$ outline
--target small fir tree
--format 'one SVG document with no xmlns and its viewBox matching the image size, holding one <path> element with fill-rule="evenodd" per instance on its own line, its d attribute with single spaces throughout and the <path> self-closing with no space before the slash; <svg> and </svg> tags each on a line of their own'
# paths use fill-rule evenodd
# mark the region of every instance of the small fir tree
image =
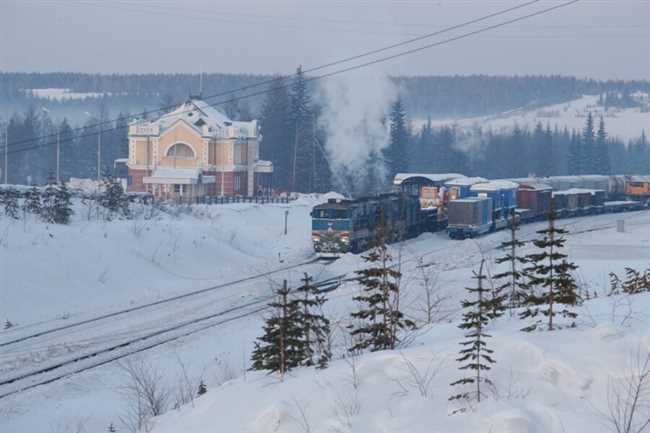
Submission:
<svg viewBox="0 0 650 433">
<path fill-rule="evenodd" d="M 69 224 L 71 215 L 73 213 L 71 205 L 71 194 L 69 190 L 66 185 L 63 183 L 56 187 L 56 190 L 54 200 L 54 222 L 58 224 Z"/>
<path fill-rule="evenodd" d="M 515 216 L 515 210 L 513 209 L 511 215 L 509 229 L 510 227 L 510 239 L 501 243 L 500 248 L 504 251 L 504 255 L 496 259 L 497 264 L 507 263 L 508 269 L 503 272 L 494 275 L 494 279 L 502 281 L 497 288 L 497 295 L 507 296 L 508 306 L 511 316 L 513 308 L 519 307 L 522 303 L 526 296 L 526 291 L 525 276 L 522 268 L 526 263 L 526 258 L 519 255 L 519 249 L 523 247 L 525 243 L 517 238 L 517 233 L 519 226 Z"/>
<path fill-rule="evenodd" d="M 474 272 L 474 278 L 477 282 L 476 287 L 466 288 L 469 295 L 475 296 L 475 300 L 464 300 L 461 304 L 465 311 L 463 315 L 463 321 L 458 328 L 468 331 L 464 334 L 466 340 L 459 343 L 462 347 L 459 353 L 460 357 L 456 360 L 462 364 L 458 369 L 469 372 L 473 373 L 454 382 L 450 386 L 461 386 L 463 390 L 451 396 L 448 400 L 475 400 L 479 403 L 484 394 L 481 388 L 482 383 L 488 385 L 492 383 L 484 374 L 491 369 L 491 365 L 497 362 L 493 357 L 494 350 L 487 348 L 486 338 L 492 337 L 484 331 L 489 322 L 491 306 L 487 297 L 488 291 L 484 286 L 483 266 L 486 261 L 482 260 L 478 273 Z M 475 389 L 468 392 L 467 385 L 472 385 Z"/>
<path fill-rule="evenodd" d="M 297 298 L 296 299 L 301 308 L 301 317 L 299 322 L 302 327 L 305 357 L 302 365 L 311 366 L 315 365 L 319 368 L 326 368 L 331 356 L 328 343 L 328 338 L 330 331 L 330 321 L 322 314 L 322 307 L 327 300 L 312 283 L 314 279 L 306 273 L 301 281 L 302 285 L 296 289 Z"/>
<path fill-rule="evenodd" d="M 113 423 L 111 422 L 108 427 L 107 430 L 109 433 L 113 433 L 117 432 L 117 430 Z"/>
<path fill-rule="evenodd" d="M 18 199 L 20 195 L 16 189 L 12 187 L 8 187 L 0 192 L 0 199 L 4 208 L 5 215 L 13 219 L 19 219 L 19 206 Z"/>
<path fill-rule="evenodd" d="M 197 395 L 200 396 L 205 394 L 206 392 L 207 394 L 207 388 L 206 384 L 202 381 L 201 381 L 198 388 Z"/>
<path fill-rule="evenodd" d="M 555 309 L 555 304 L 562 303 L 565 298 L 558 296 L 562 286 L 566 291 L 570 285 L 567 280 L 571 277 L 570 272 L 578 267 L 566 260 L 568 255 L 562 252 L 566 239 L 562 236 L 569 232 L 556 226 L 556 213 L 552 204 L 548 216 L 548 227 L 536 232 L 541 236 L 532 242 L 539 250 L 526 256 L 527 262 L 531 265 L 525 270 L 529 280 L 527 296 L 525 302 L 526 309 L 520 315 L 521 319 L 535 318 L 540 312 L 548 318 L 548 330 L 554 330 L 553 318 L 559 313 Z M 536 329 L 538 322 L 522 330 L 529 331 Z"/>
<path fill-rule="evenodd" d="M 366 349 L 374 351 L 394 349 L 399 340 L 397 333 L 402 329 L 415 327 L 414 322 L 405 318 L 399 308 L 400 282 L 401 273 L 392 266 L 392 258 L 386 243 L 384 222 L 380 222 L 373 248 L 362 258 L 370 267 L 354 272 L 360 277 L 359 281 L 363 288 L 362 294 L 352 298 L 360 304 L 360 310 L 352 313 L 351 317 L 361 322 L 358 328 L 352 330 L 351 335 L 357 338 L 357 343 L 351 347 L 349 351 L 358 351 Z"/>
<path fill-rule="evenodd" d="M 128 217 L 129 213 L 129 204 L 128 197 L 125 193 L 121 183 L 112 177 L 110 176 L 103 180 L 104 191 L 99 198 L 99 204 L 106 209 L 106 219 L 110 221 L 115 216 L 121 216 Z"/>
<path fill-rule="evenodd" d="M 44 190 L 42 196 L 41 212 L 40 215 L 43 220 L 47 223 L 56 223 L 56 207 L 57 186 L 53 183 L 49 183 Z"/>
<path fill-rule="evenodd" d="M 624 282 L 622 284 L 622 291 L 627 294 L 636 294 L 640 293 L 645 290 L 644 285 L 644 275 L 639 271 L 629 267 L 625 267 L 625 273 L 626 277 Z"/>
<path fill-rule="evenodd" d="M 578 289 L 577 284 L 571 273 L 577 267 L 571 263 L 567 262 L 567 260 L 563 260 L 558 269 L 559 272 L 557 278 L 557 293 L 555 297 L 555 302 L 558 306 L 557 314 L 565 318 L 575 319 L 577 315 L 574 308 L 578 302 Z M 570 325 L 575 327 L 575 321 Z"/>
<path fill-rule="evenodd" d="M 621 281 L 618 275 L 613 272 L 609 272 L 610 284 L 610 289 L 609 296 L 616 295 L 620 294 L 621 285 Z"/>
<path fill-rule="evenodd" d="M 300 321 L 301 315 L 300 305 L 289 297 L 290 291 L 285 280 L 282 287 L 275 291 L 277 299 L 269 304 L 273 314 L 266 321 L 264 328 L 264 335 L 258 338 L 251 357 L 252 363 L 251 370 L 266 370 L 272 373 L 278 373 L 281 380 L 290 369 L 300 366 L 305 358 L 304 343 Z"/>
<path fill-rule="evenodd" d="M 41 196 L 41 192 L 36 187 L 33 187 L 26 193 L 26 197 L 23 206 L 24 210 L 35 215 L 40 215 L 42 210 Z"/>
</svg>

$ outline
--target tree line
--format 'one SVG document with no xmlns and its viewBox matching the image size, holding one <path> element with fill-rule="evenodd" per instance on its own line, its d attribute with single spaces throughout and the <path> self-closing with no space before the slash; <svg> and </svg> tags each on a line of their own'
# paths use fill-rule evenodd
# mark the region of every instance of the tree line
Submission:
<svg viewBox="0 0 650 433">
<path fill-rule="evenodd" d="M 585 174 L 646 174 L 650 165 L 650 150 L 645 133 L 627 143 L 607 135 L 605 120 L 588 113 L 582 131 L 555 128 L 539 123 L 530 129 L 515 125 L 509 132 L 478 129 L 462 130 L 452 125 L 433 127 L 431 119 L 419 128 L 413 128 L 410 120 L 414 114 L 409 111 L 409 91 L 405 90 L 391 106 L 388 117 L 383 120 L 389 134 L 389 144 L 377 155 L 369 155 L 367 165 L 372 168 L 380 164 L 386 165 L 386 176 L 382 177 L 370 169 L 364 185 L 356 185 L 355 191 L 359 194 L 383 191 L 390 186 L 392 177 L 399 172 L 454 172 L 491 178 Z M 334 180 L 344 177 L 344 173 L 332 173 L 328 162 L 326 133 L 319 121 L 323 108 L 314 96 L 315 86 L 299 67 L 292 77 L 274 77 L 266 94 L 261 100 L 256 117 L 249 104 L 232 94 L 223 108 L 232 119 L 241 120 L 259 117 L 262 133 L 261 157 L 274 163 L 273 187 L 278 191 L 322 192 L 332 189 Z M 100 174 L 112 173 L 115 159 L 128 157 L 127 127 L 129 115 L 121 113 L 116 120 L 99 127 L 95 124 L 109 120 L 109 100 L 105 97 L 96 100 L 82 127 L 74 130 L 67 118 L 58 123 L 53 122 L 46 110 L 36 110 L 33 105 L 23 114 L 14 114 L 7 122 L 9 141 L 9 183 L 44 184 L 55 169 L 57 133 L 60 141 L 61 179 L 97 177 L 98 134 L 101 138 Z M 542 95 L 554 83 L 562 83 L 569 89 L 581 80 L 559 78 L 527 77 L 537 84 Z M 479 76 L 453 78 L 482 84 L 512 80 L 519 85 L 528 82 L 523 78 L 499 79 Z M 628 93 L 603 93 L 604 101 L 616 101 Z M 587 82 L 596 87 L 619 86 L 628 89 L 629 84 Z M 171 106 L 175 98 L 168 95 L 166 103 Z M 437 77 L 442 82 L 449 78 Z M 76 90 L 93 90 L 85 87 Z"/>
<path fill-rule="evenodd" d="M 418 172 L 457 172 L 489 178 L 525 177 L 529 175 L 548 176 L 590 174 L 647 174 L 650 161 L 650 148 L 644 131 L 638 139 L 625 142 L 618 138 L 608 136 L 605 120 L 588 113 L 582 131 L 553 128 L 538 122 L 532 130 L 516 125 L 508 132 L 476 129 L 469 131 L 460 130 L 452 126 L 432 127 L 430 121 L 417 130 L 405 133 L 400 141 L 391 141 L 391 147 L 402 149 L 398 152 L 408 159 L 390 167 L 392 173 L 403 171 Z"/>
<path fill-rule="evenodd" d="M 67 117 L 74 116 L 74 111 L 81 113 L 91 110 L 95 103 L 94 98 L 57 100 L 49 101 L 34 97 L 27 89 L 66 88 L 73 92 L 103 94 L 109 105 L 125 112 L 140 112 L 147 107 L 152 108 L 184 100 L 191 94 L 216 95 L 271 79 L 270 75 L 213 73 L 197 74 L 184 73 L 116 74 L 97 74 L 62 72 L 40 73 L 0 72 L 0 100 L 14 111 L 24 111 L 33 105 L 45 105 L 48 109 L 66 112 Z M 577 98 L 584 94 L 598 94 L 609 93 L 611 102 L 615 102 L 614 95 L 626 95 L 637 90 L 650 92 L 650 84 L 646 81 L 628 81 L 616 80 L 602 81 L 565 76 L 517 76 L 457 75 L 453 76 L 433 76 L 393 77 L 395 84 L 403 90 L 404 103 L 409 112 L 418 116 L 473 116 L 520 108 L 558 103 Z M 259 113 L 264 99 L 257 96 L 245 99 L 252 112 Z M 225 102 L 228 96 L 216 98 L 212 102 Z"/>
</svg>

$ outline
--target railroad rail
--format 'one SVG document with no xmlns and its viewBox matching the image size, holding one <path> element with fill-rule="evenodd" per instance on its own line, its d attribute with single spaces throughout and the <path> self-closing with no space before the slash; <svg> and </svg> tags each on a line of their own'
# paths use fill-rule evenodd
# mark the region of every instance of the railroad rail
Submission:
<svg viewBox="0 0 650 433">
<path fill-rule="evenodd" d="M 51 328 L 9 340 L 0 342 L 0 347 L 6 347 L 11 345 L 57 332 L 74 328 L 111 318 L 150 308 L 156 306 L 181 300 L 227 287 L 263 278 L 277 273 L 311 264 L 318 263 L 321 259 L 315 258 L 310 260 L 287 266 L 224 283 L 174 296 L 128 308 L 115 311 L 72 323 Z"/>
<path fill-rule="evenodd" d="M 60 380 L 71 375 L 80 373 L 165 344 L 193 334 L 265 311 L 269 308 L 268 303 L 274 296 L 267 296 L 214 313 L 188 320 L 178 324 L 160 329 L 81 354 L 26 372 L 0 379 L 0 388 L 15 385 L 12 390 L 0 391 L 0 399 Z M 313 284 L 323 292 L 329 292 L 338 288 L 343 279 L 344 275 L 340 275 Z M 215 322 L 211 319 L 218 319 L 229 314 L 243 311 L 242 313 Z"/>
</svg>

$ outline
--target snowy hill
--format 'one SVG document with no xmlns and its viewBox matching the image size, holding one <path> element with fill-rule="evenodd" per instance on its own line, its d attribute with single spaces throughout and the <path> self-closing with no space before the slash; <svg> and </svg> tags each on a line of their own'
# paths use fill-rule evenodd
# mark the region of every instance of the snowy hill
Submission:
<svg viewBox="0 0 650 433">
<path fill-rule="evenodd" d="M 565 103 L 547 106 L 529 110 L 525 109 L 515 110 L 493 115 L 479 117 L 438 119 L 431 122 L 434 126 L 455 125 L 463 129 L 468 129 L 479 127 L 485 131 L 492 130 L 496 132 L 511 130 L 515 125 L 532 130 L 538 122 L 561 130 L 566 127 L 570 130 L 574 129 L 580 131 L 584 126 L 586 116 L 589 111 L 596 117 L 603 116 L 609 136 L 626 140 L 638 138 L 644 130 L 650 132 L 650 110 L 643 110 L 639 107 L 622 109 L 611 107 L 607 109 L 597 104 L 599 97 L 592 95 L 585 95 L 581 98 Z M 421 119 L 414 121 L 417 127 L 426 121 Z M 638 94 L 637 98 L 647 98 L 646 94 Z"/>
<path fill-rule="evenodd" d="M 548 433 L 609 431 L 607 399 L 608 387 L 624 376 L 639 347 L 646 354 L 650 349 L 649 318 L 642 313 L 650 306 L 650 294 L 635 297 L 633 318 L 626 322 L 624 309 L 612 312 L 612 305 L 621 300 L 603 299 L 588 302 L 582 310 L 578 328 L 528 334 L 518 330 L 521 324 L 517 319 L 503 319 L 489 329 L 488 347 L 493 348 L 497 364 L 488 375 L 495 385 L 486 390 L 487 399 L 466 413 L 450 415 L 458 407 L 447 400 L 452 391 L 449 384 L 463 375 L 455 361 L 463 333 L 453 324 L 438 324 L 426 328 L 411 346 L 402 350 L 367 354 L 355 359 L 336 361 L 325 371 L 301 369 L 292 374 L 282 383 L 264 374 L 251 374 L 211 390 L 192 406 L 162 416 L 156 422 L 154 433 L 233 431 L 251 433 L 360 432 L 422 433 L 429 432 L 460 433 Z"/>
</svg>

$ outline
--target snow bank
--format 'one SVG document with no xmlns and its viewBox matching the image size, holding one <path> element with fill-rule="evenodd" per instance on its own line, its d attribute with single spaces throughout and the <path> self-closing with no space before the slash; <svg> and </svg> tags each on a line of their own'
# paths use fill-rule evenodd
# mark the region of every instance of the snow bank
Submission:
<svg viewBox="0 0 650 433">
<path fill-rule="evenodd" d="M 639 314 L 639 324 L 633 328 L 608 319 L 597 325 L 590 323 L 591 317 L 607 314 L 615 300 L 608 298 L 588 302 L 581 312 L 579 328 L 527 333 L 519 331 L 521 321 L 504 317 L 491 327 L 488 345 L 494 350 L 497 363 L 488 374 L 495 386 L 485 388 L 486 398 L 467 412 L 451 415 L 459 406 L 447 400 L 453 391 L 449 384 L 464 375 L 455 361 L 463 333 L 453 324 L 434 325 L 424 330 L 411 347 L 401 350 L 365 354 L 355 359 L 335 361 L 327 370 L 300 369 L 293 371 L 281 384 L 275 377 L 256 373 L 213 388 L 192 408 L 188 406 L 156 419 L 154 433 L 176 433 L 180 431 L 203 433 L 223 431 L 300 433 L 306 431 L 321 433 L 336 431 L 361 433 L 388 432 L 395 433 L 446 432 L 552 433 L 606 431 L 606 419 L 600 412 L 606 409 L 607 382 L 624 374 L 631 353 L 641 345 L 643 350 L 650 350 L 650 331 L 648 319 Z M 639 312 L 650 307 L 650 294 L 634 297 Z M 417 375 L 432 377 L 428 384 L 418 383 Z"/>
<path fill-rule="evenodd" d="M 0 215 L 0 317 L 21 324 L 95 310 L 107 310 L 169 296 L 275 268 L 313 256 L 311 241 L 311 221 L 309 214 L 314 205 L 340 195 L 331 193 L 323 195 L 304 195 L 289 204 L 261 204 L 248 203 L 183 207 L 167 207 L 165 211 L 151 211 L 151 207 L 143 207 L 133 220 L 100 221 L 96 217 L 97 210 L 90 201 L 88 206 L 75 199 L 73 221 L 69 226 L 49 225 L 37 221 L 28 214 L 27 221 L 15 221 Z M 284 235 L 284 213 L 288 210 L 288 234 Z"/>
</svg>

